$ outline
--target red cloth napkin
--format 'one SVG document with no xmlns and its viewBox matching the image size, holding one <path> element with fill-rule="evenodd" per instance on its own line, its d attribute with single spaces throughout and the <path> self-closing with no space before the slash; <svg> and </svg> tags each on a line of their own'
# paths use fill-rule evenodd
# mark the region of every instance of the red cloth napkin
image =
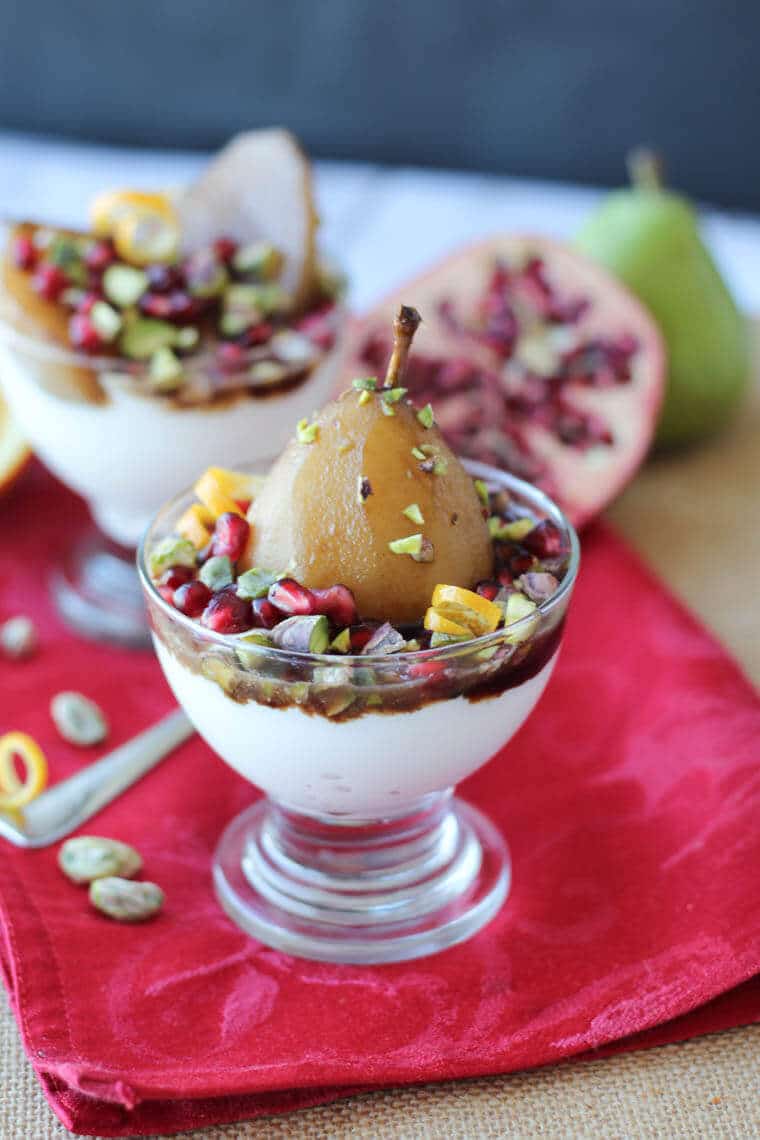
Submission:
<svg viewBox="0 0 760 1140">
<path fill-rule="evenodd" d="M 760 702 L 736 666 L 609 530 L 599 525 L 585 537 L 583 565 L 559 666 L 539 709 L 508 748 L 461 787 L 462 795 L 483 806 L 508 836 L 514 859 L 514 888 L 508 904 L 488 928 L 469 942 L 424 961 L 380 967 L 339 966 L 299 961 L 250 941 L 222 913 L 214 900 L 208 867 L 222 827 L 256 795 L 196 737 L 84 828 L 134 843 L 144 854 L 146 875 L 166 888 L 167 908 L 152 924 L 126 928 L 99 916 L 57 870 L 55 849 L 23 853 L 0 840 L 0 905 L 3 972 L 26 1048 L 52 1106 L 66 1126 L 80 1132 L 119 1136 L 179 1130 L 314 1104 L 364 1088 L 510 1071 L 610 1047 L 639 1047 L 760 1019 L 760 984 L 750 983 L 683 1017 L 760 971 Z M 26 664 L 0 663 L 0 730 L 23 729 L 40 739 L 57 780 L 81 765 L 83 754 L 58 740 L 47 711 L 51 694 L 64 687 L 82 690 L 108 710 L 114 746 L 168 712 L 173 702 L 152 655 L 94 646 L 65 632 L 51 610 L 44 586 L 48 566 L 84 519 L 82 506 L 37 467 L 0 506 L 0 614 L 34 613 L 42 631 L 42 652 Z"/>
</svg>

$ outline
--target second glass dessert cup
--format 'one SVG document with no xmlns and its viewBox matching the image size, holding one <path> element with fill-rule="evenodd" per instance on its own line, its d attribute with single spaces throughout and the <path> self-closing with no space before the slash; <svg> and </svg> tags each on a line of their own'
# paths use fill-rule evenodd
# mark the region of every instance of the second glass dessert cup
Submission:
<svg viewBox="0 0 760 1140">
<path fill-rule="evenodd" d="M 0 377 L 9 408 L 37 455 L 60 480 L 86 500 L 95 524 L 87 534 L 71 545 L 52 575 L 52 588 L 57 607 L 67 623 L 88 637 L 137 646 L 149 642 L 141 591 L 134 567 L 134 551 L 153 514 L 169 496 L 222 454 L 233 459 L 250 451 L 251 441 L 260 441 L 263 455 L 285 442 L 297 420 L 325 401 L 340 371 L 342 347 L 340 336 L 302 380 L 279 387 L 234 390 L 218 399 L 185 404 L 149 391 L 140 376 L 146 365 L 117 358 L 91 357 L 49 341 L 25 327 L 25 319 L 5 297 L 0 314 Z M 207 363 L 200 355 L 185 359 L 191 384 L 203 385 Z M 336 330 L 342 309 L 335 307 Z"/>
<path fill-rule="evenodd" d="M 555 664 L 579 561 L 578 538 L 560 510 L 540 491 L 502 472 L 477 463 L 466 463 L 468 471 L 494 489 L 508 492 L 516 506 L 556 525 L 567 553 L 567 567 L 558 590 L 526 619 L 465 643 L 387 656 L 348 656 L 296 653 L 213 632 L 184 616 L 161 598 L 146 569 L 146 551 L 168 534 L 193 497 L 188 491 L 161 511 L 143 541 L 139 562 L 157 654 L 175 695 L 209 746 L 266 795 L 230 823 L 219 844 L 212 869 L 221 906 L 239 926 L 262 942 L 297 956 L 327 961 L 365 964 L 398 961 L 428 955 L 470 937 L 495 915 L 510 891 L 510 860 L 502 835 L 484 814 L 453 795 L 454 787 L 492 757 L 518 730 L 541 697 Z"/>
</svg>

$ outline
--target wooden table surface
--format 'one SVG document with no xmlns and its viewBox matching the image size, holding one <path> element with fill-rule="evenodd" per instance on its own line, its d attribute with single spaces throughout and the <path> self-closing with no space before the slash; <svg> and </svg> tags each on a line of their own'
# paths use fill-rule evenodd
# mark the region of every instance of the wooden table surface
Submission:
<svg viewBox="0 0 760 1140">
<path fill-rule="evenodd" d="M 193 1140 L 248 1140 L 255 1137 L 339 1138 L 562 1137 L 742 1138 L 760 1136 L 759 1093 L 760 1026 L 597 1062 L 554 1066 L 530 1073 L 376 1093 L 290 1115 L 192 1133 Z M 733 424 L 720 437 L 690 452 L 652 460 L 609 512 L 610 519 L 735 655 L 751 678 L 760 683 L 760 607 L 757 600 L 760 556 L 760 383 Z M 476 233 L 516 225 L 554 229 L 560 203 L 563 229 L 572 226 L 594 198 L 593 192 L 544 188 L 542 199 L 533 189 L 504 181 L 403 173 L 384 176 L 368 167 L 346 171 L 324 168 L 320 176 L 330 236 L 341 235 L 349 268 L 356 277 L 355 299 L 364 304 L 448 245 Z M 61 216 L 60 201 L 66 201 L 59 162 L 66 155 L 72 203 L 84 188 L 127 181 L 123 171 L 137 163 L 143 182 L 155 165 L 136 156 L 79 147 L 67 149 L 28 142 L 0 152 L 0 170 L 4 175 L 0 201 L 5 213 L 13 213 L 8 180 L 23 160 L 24 196 L 31 214 L 37 197 L 42 205 L 52 170 L 61 186 L 54 216 Z M 10 1012 L 0 998 L 0 1140 L 56 1140 L 69 1135 L 50 1113 L 25 1057 Z M 708 223 L 713 241 L 745 303 L 760 296 L 760 284 L 751 253 L 760 251 L 759 220 L 712 219 Z M 398 241 L 406 239 L 399 219 L 410 219 L 411 202 L 416 204 L 414 257 L 405 261 Z M 164 180 L 189 168 L 175 156 L 167 160 Z"/>
</svg>

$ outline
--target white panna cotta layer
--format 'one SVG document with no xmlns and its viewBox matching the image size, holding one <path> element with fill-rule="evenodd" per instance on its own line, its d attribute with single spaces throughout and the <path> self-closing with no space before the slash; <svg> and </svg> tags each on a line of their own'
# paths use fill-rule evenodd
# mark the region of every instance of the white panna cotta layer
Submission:
<svg viewBox="0 0 760 1140">
<path fill-rule="evenodd" d="M 230 765 L 246 779 L 288 807 L 307 814 L 336 814 L 363 819 L 397 813 L 432 791 L 454 786 L 481 766 L 512 737 L 536 705 L 552 674 L 557 654 L 533 678 L 498 695 L 472 702 L 465 697 L 436 701 L 414 710 L 392 713 L 367 713 L 354 719 L 335 721 L 320 715 L 311 715 L 296 707 L 274 708 L 252 701 L 242 705 L 229 698 L 215 683 L 186 667 L 154 636 L 156 652 L 175 696 L 202 737 Z"/>
<path fill-rule="evenodd" d="M 139 394 L 132 379 L 115 374 L 103 378 L 110 398 L 101 404 L 50 391 L 49 383 L 55 367 L 48 361 L 39 369 L 29 353 L 0 343 L 0 377 L 5 397 L 17 422 L 37 454 L 55 475 L 86 499 L 99 526 L 110 539 L 129 547 L 135 547 L 154 513 L 180 489 L 192 484 L 206 467 L 216 464 L 226 466 L 273 458 L 293 433 L 297 422 L 327 401 L 337 379 L 341 349 L 333 349 L 298 387 L 257 398 L 244 394 L 227 404 L 179 408 L 163 398 Z"/>
</svg>

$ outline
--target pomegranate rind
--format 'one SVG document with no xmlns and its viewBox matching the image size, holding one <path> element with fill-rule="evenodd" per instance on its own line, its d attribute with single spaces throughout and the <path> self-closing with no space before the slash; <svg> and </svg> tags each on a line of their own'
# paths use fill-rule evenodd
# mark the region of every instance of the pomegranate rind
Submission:
<svg viewBox="0 0 760 1140">
<path fill-rule="evenodd" d="M 295 137 L 286 129 L 272 128 L 241 133 L 231 140 L 177 199 L 176 206 L 182 223 L 183 243 L 188 250 L 208 245 L 222 233 L 241 243 L 263 240 L 272 244 L 285 258 L 279 282 L 293 297 L 297 308 L 303 305 L 313 293 L 316 280 L 316 232 L 318 220 L 314 199 L 311 165 Z"/>
<path fill-rule="evenodd" d="M 30 448 L 24 439 L 0 394 L 0 494 L 6 491 L 19 476 L 31 458 L 32 453 Z"/>
<path fill-rule="evenodd" d="M 566 389 L 568 400 L 581 411 L 591 411 L 607 420 L 615 442 L 581 451 L 563 443 L 544 427 L 528 424 L 523 431 L 532 452 L 551 472 L 551 493 L 577 528 L 589 522 L 621 492 L 644 461 L 652 442 L 665 387 L 666 363 L 664 342 L 655 323 L 638 299 L 598 264 L 567 245 L 541 235 L 499 235 L 458 250 L 396 289 L 355 322 L 349 332 L 343 387 L 368 370 L 361 357 L 362 347 L 371 334 L 386 335 L 399 304 L 414 304 L 424 317 L 414 344 L 421 356 L 460 358 L 493 370 L 501 369 L 501 361 L 489 347 L 445 327 L 437 311 L 441 301 L 451 300 L 461 314 L 474 311 L 485 290 L 495 261 L 520 262 L 534 256 L 542 259 L 556 291 L 572 298 L 586 297 L 592 302 L 575 326 L 587 338 L 631 334 L 638 342 L 631 381 L 609 388 L 589 388 L 576 383 Z"/>
</svg>

